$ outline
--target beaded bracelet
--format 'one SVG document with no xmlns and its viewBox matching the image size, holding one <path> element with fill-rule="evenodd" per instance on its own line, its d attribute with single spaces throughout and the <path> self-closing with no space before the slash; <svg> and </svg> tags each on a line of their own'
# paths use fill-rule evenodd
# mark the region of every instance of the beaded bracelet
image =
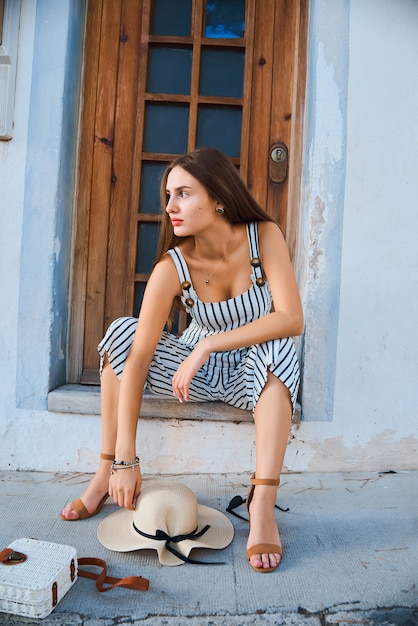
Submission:
<svg viewBox="0 0 418 626">
<path fill-rule="evenodd" d="M 140 461 L 139 457 L 134 457 L 136 458 L 132 461 L 127 462 L 125 461 L 118 461 L 114 460 L 113 459 L 110 470 L 112 475 L 115 470 L 131 468 L 133 472 L 135 467 L 139 466 L 140 465 Z"/>
</svg>

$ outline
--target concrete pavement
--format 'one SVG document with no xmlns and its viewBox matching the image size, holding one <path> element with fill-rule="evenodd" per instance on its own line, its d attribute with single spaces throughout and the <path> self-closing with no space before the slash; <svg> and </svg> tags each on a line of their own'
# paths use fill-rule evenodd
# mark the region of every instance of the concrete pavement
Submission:
<svg viewBox="0 0 418 626">
<path fill-rule="evenodd" d="M 224 551 L 194 550 L 191 557 L 225 562 L 218 566 L 199 566 L 187 564 L 173 568 L 160 566 L 155 551 L 141 551 L 124 554 L 107 551 L 97 540 L 96 533 L 98 522 L 117 508 L 109 501 L 97 517 L 74 523 L 62 521 L 58 515 L 65 502 L 79 496 L 90 476 L 84 474 L 61 474 L 18 472 L 2 472 L 0 476 L 0 531 L 1 549 L 19 537 L 31 537 L 74 546 L 79 557 L 97 557 L 106 559 L 110 576 L 140 575 L 151 580 L 148 593 L 116 588 L 104 594 L 97 592 L 92 581 L 80 577 L 49 617 L 39 620 L 0 613 L 0 624 L 10 626 L 37 624 L 44 626 L 113 626 L 117 624 L 169 626 L 186 624 L 190 626 L 239 626 L 248 624 L 295 626 L 344 626 L 356 624 L 411 626 L 418 624 L 418 509 L 417 505 L 418 473 L 283 474 L 277 502 L 291 510 L 277 513 L 284 550 L 283 562 L 275 573 L 264 575 L 255 574 L 246 561 L 244 553 L 249 524 L 232 517 L 236 537 Z M 213 474 L 168 477 L 192 487 L 199 502 L 224 511 L 231 497 L 238 494 L 245 498 L 249 477 L 245 475 Z"/>
</svg>

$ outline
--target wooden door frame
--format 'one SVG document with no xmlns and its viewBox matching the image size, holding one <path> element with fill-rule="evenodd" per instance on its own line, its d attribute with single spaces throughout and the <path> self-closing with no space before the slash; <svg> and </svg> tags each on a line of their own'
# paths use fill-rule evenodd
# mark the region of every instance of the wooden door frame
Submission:
<svg viewBox="0 0 418 626">
<path fill-rule="evenodd" d="M 299 0 L 281 1 L 269 0 L 267 9 L 263 15 L 263 23 L 256 24 L 254 48 L 254 65 L 252 87 L 254 92 L 250 128 L 250 152 L 253 166 L 248 168 L 247 183 L 257 201 L 273 216 L 276 212 L 283 217 L 279 222 L 285 235 L 291 258 L 294 258 L 299 219 L 300 185 L 302 169 L 302 155 L 304 130 L 304 108 L 306 89 L 309 4 L 308 0 Z M 273 183 L 267 176 L 262 180 L 257 180 L 253 170 L 256 164 L 257 169 L 269 170 L 270 147 L 279 142 L 285 144 L 289 150 L 288 175 L 283 183 Z M 270 88 L 272 92 L 271 109 L 263 102 L 262 94 Z M 283 81 L 292 85 L 285 98 L 281 97 L 280 86 Z M 264 34 L 272 29 L 275 34 L 270 47 Z M 256 131 L 260 120 L 262 120 L 263 135 Z M 283 32 L 283 23 L 288 32 Z"/>
<path fill-rule="evenodd" d="M 120 79 L 121 67 L 133 74 L 138 70 L 141 50 L 135 47 L 141 25 L 141 17 L 136 0 L 121 0 L 119 5 L 102 0 L 88 0 L 83 75 L 83 99 L 80 122 L 79 161 L 74 228 L 74 241 L 67 368 L 69 382 L 77 383 L 81 380 L 85 334 L 92 331 L 86 327 L 86 306 L 97 306 L 91 299 L 105 287 L 105 251 L 97 244 L 95 250 L 98 272 L 92 277 L 88 273 L 89 246 L 92 239 L 99 241 L 105 236 L 114 212 L 126 211 L 127 200 L 123 185 L 128 185 L 134 166 L 134 161 L 127 162 L 123 153 L 134 150 L 135 134 L 132 130 L 135 126 L 142 107 L 132 97 L 132 89 L 128 91 Z M 250 137 L 248 160 L 243 165 L 244 177 L 255 198 L 266 207 L 281 207 L 281 214 L 286 216 L 282 224 L 291 256 L 295 253 L 299 216 L 304 110 L 306 82 L 308 21 L 309 0 L 263 0 L 268 6 L 265 24 L 256 23 L 253 47 L 254 60 L 251 84 L 253 105 L 247 126 Z M 268 171 L 270 144 L 281 140 L 289 149 L 288 179 L 279 185 L 255 175 L 254 163 Z M 286 100 L 273 95 L 271 109 L 263 101 L 262 94 L 267 83 L 274 93 L 279 93 L 282 76 L 291 81 L 292 87 Z M 112 288 L 119 289 L 122 299 L 124 295 L 125 266 L 122 258 L 118 260 Z M 284 19 L 291 27 L 273 40 L 273 46 L 266 47 L 265 28 L 277 28 L 279 32 Z M 103 211 L 103 206 L 107 206 L 100 232 L 90 228 L 91 217 L 97 209 Z M 107 39 L 106 23 L 118 21 L 120 29 L 120 42 Z M 125 229 L 116 233 L 118 238 L 128 241 L 131 222 L 127 216 Z M 112 64 L 107 65 L 99 72 L 100 64 L 108 63 L 110 57 Z M 262 136 L 258 131 L 261 119 L 264 130 Z M 103 317 L 105 312 L 101 309 L 97 315 Z M 90 301 L 86 296 L 89 283 Z"/>
</svg>

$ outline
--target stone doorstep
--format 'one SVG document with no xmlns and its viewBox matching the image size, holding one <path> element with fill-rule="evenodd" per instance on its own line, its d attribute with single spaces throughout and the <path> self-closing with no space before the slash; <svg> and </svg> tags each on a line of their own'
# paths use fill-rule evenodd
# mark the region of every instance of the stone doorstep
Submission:
<svg viewBox="0 0 418 626">
<path fill-rule="evenodd" d="M 253 421 L 252 412 L 233 407 L 220 402 L 200 402 L 180 403 L 177 399 L 154 394 L 146 390 L 144 394 L 141 409 L 141 418 L 175 419 L 180 420 L 233 422 L 237 423 Z M 100 415 L 100 386 L 94 385 L 66 384 L 50 392 L 48 396 L 48 412 L 61 413 Z M 297 405 L 293 421 L 296 425 L 300 420 L 300 406 Z"/>
</svg>

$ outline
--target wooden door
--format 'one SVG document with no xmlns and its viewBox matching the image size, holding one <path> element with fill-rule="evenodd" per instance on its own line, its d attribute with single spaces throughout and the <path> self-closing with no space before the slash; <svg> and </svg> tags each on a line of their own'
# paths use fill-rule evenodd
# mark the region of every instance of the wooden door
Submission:
<svg viewBox="0 0 418 626">
<path fill-rule="evenodd" d="M 154 256 L 159 226 L 159 178 L 166 165 L 178 155 L 203 145 L 219 148 L 232 159 L 254 197 L 283 228 L 291 251 L 294 244 L 294 224 L 298 217 L 287 208 L 297 204 L 304 85 L 305 81 L 307 4 L 304 0 L 161 0 L 89 0 L 86 33 L 83 112 L 81 126 L 79 184 L 70 343 L 69 381 L 93 382 L 97 380 L 98 357 L 96 347 L 109 323 L 120 315 L 137 315 Z"/>
</svg>

